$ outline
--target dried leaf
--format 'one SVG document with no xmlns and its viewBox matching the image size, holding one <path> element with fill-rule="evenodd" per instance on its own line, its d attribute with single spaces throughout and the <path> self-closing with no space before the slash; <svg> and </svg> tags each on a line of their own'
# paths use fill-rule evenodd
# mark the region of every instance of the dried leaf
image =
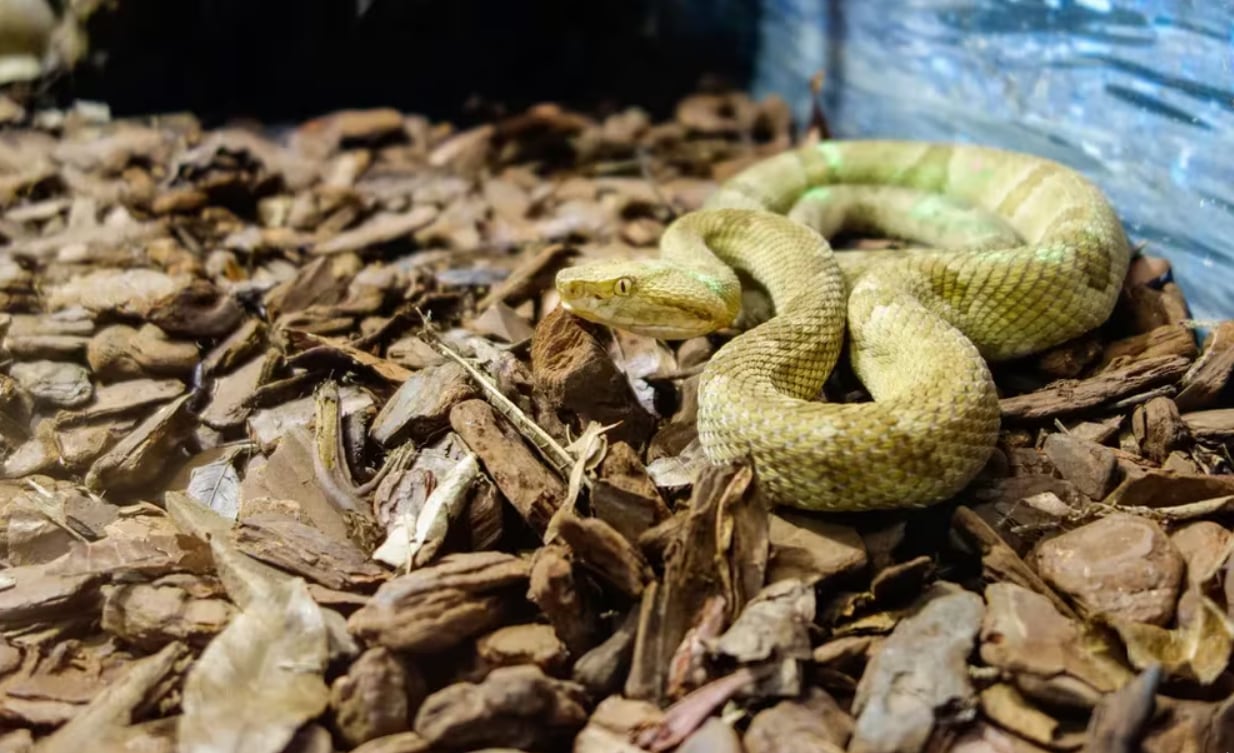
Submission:
<svg viewBox="0 0 1234 753">
<path fill-rule="evenodd" d="M 193 499 L 229 520 L 236 520 L 239 514 L 240 502 L 240 479 L 234 467 L 232 457 L 228 456 L 192 470 L 186 492 Z"/>
<path fill-rule="evenodd" d="M 329 702 L 329 690 L 323 678 L 328 656 L 326 622 L 303 581 L 296 578 L 265 594 L 266 598 L 252 601 L 204 651 L 186 679 L 183 700 L 184 712 L 178 724 L 179 750 L 188 753 L 280 753 L 302 724 L 320 714 Z"/>
<path fill-rule="evenodd" d="M 1234 644 L 1234 623 L 1219 606 L 1206 596 L 1197 595 L 1198 607 L 1192 610 L 1180 627 L 1169 630 L 1152 625 L 1122 620 L 1110 621 L 1126 645 L 1129 660 L 1139 669 L 1146 669 L 1155 664 L 1160 664 L 1167 676 L 1193 680 L 1204 685 L 1214 682 L 1228 666 Z"/>
</svg>

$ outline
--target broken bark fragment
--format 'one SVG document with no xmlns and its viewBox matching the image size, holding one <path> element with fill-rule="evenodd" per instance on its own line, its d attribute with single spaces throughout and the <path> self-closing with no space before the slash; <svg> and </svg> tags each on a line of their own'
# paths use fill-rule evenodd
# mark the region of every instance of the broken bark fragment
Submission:
<svg viewBox="0 0 1234 753">
<path fill-rule="evenodd" d="M 1037 392 L 1001 399 L 1000 408 L 1004 419 L 1014 421 L 1037 420 L 1072 414 L 1091 409 L 1165 383 L 1172 383 L 1186 371 L 1190 362 L 1182 356 L 1161 356 L 1134 362 L 1126 367 L 1110 370 L 1081 381 L 1068 380 L 1057 382 Z"/>
<path fill-rule="evenodd" d="M 458 403 L 450 411 L 450 425 L 480 458 L 486 470 L 502 493 L 529 524 L 538 532 L 544 532 L 557 508 L 565 500 L 565 483 L 545 467 L 514 430 L 505 423 L 485 401 L 476 399 Z"/>
<path fill-rule="evenodd" d="M 1167 397 L 1156 397 L 1137 407 L 1132 417 L 1132 428 L 1144 457 L 1157 464 L 1163 463 L 1170 453 L 1182 445 L 1187 439 L 1186 427 L 1174 402 Z"/>
<path fill-rule="evenodd" d="M 651 416 L 644 411 L 631 392 L 627 382 L 609 357 L 596 326 L 583 322 L 564 310 L 555 310 L 540 321 L 531 345 L 531 362 L 536 385 L 555 409 L 569 411 L 577 415 L 582 424 L 593 421 L 602 425 L 619 424 L 610 434 L 611 439 L 626 442 L 636 446 L 646 441 L 652 428 Z"/>
<path fill-rule="evenodd" d="M 494 745 L 512 745 L 518 747 L 539 747 L 580 728 L 586 720 L 585 702 L 582 689 L 573 683 L 547 678 L 537 667 L 525 665 L 495 669 L 480 684 L 462 683 L 449 686 L 429 696 L 420 708 L 415 720 L 414 730 L 429 742 L 476 748 Z"/>
<path fill-rule="evenodd" d="M 477 396 L 476 390 L 463 368 L 452 361 L 430 367 L 413 374 L 385 404 L 374 420 L 370 433 L 381 446 L 390 447 L 410 440 L 423 444 L 449 426 L 449 413 L 455 405 Z"/>
<path fill-rule="evenodd" d="M 567 665 L 568 654 L 564 645 L 557 637 L 552 627 L 541 624 L 523 624 L 504 627 L 479 638 L 476 643 L 477 655 L 486 667 L 492 668 L 505 666 L 532 665 L 539 667 L 547 676 L 559 676 Z"/>
<path fill-rule="evenodd" d="M 254 558 L 328 587 L 341 590 L 369 590 L 386 580 L 386 572 L 368 560 L 366 556 L 349 541 L 333 539 L 317 529 L 282 515 L 266 513 L 244 517 L 233 533 L 237 547 Z"/>
<path fill-rule="evenodd" d="M 1215 328 L 1205 344 L 1203 352 L 1193 366 L 1180 381 L 1182 387 L 1176 399 L 1180 411 L 1192 411 L 1209 407 L 1216 400 L 1227 391 L 1234 374 L 1234 321 L 1224 321 Z"/>
<path fill-rule="evenodd" d="M 363 653 L 351 666 L 347 675 L 337 678 L 331 688 L 331 705 L 338 728 L 349 745 L 358 746 L 368 741 L 409 730 L 414 714 L 425 697 L 424 680 L 414 671 L 402 663 L 395 654 L 382 647 L 375 647 Z"/>
<path fill-rule="evenodd" d="M 785 700 L 755 715 L 742 739 L 748 753 L 786 753 L 804 748 L 824 753 L 839 753 L 845 749 L 853 730 L 853 719 L 823 690 L 813 687 L 805 698 Z"/>
<path fill-rule="evenodd" d="M 1036 553 L 1037 568 L 1044 578 L 1061 591 L 1068 594 L 1089 614 L 1096 614 L 1155 625 L 1164 625 L 1172 618 L 1181 587 L 1185 562 L 1164 532 L 1152 521 L 1125 514 L 1114 514 L 1044 542 Z"/>
<path fill-rule="evenodd" d="M 366 641 L 406 653 L 429 653 L 450 647 L 501 624 L 507 610 L 516 605 L 519 591 L 525 589 L 528 572 L 528 561 L 505 554 L 479 553 L 450 555 L 435 564 L 393 579 L 382 585 L 366 606 L 354 613 L 348 620 L 349 630 Z"/>
<path fill-rule="evenodd" d="M 637 548 L 608 524 L 596 518 L 583 519 L 568 513 L 558 519 L 558 533 L 563 541 L 570 546 L 579 562 L 598 577 L 627 596 L 638 597 L 652 574 L 648 565 Z"/>
<path fill-rule="evenodd" d="M 857 716 L 849 751 L 856 753 L 893 753 L 922 750 L 934 727 L 937 715 L 948 708 L 957 709 L 973 702 L 974 694 L 965 663 L 979 628 L 984 609 L 980 597 L 968 592 L 954 591 L 927 600 L 919 613 L 902 621 L 892 633 L 882 651 L 871 660 L 858 686 L 853 708 Z"/>
</svg>

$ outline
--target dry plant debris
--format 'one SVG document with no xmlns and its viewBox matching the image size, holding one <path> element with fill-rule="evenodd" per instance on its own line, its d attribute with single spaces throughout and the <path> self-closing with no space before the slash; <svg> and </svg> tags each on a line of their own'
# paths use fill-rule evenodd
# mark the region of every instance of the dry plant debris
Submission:
<svg viewBox="0 0 1234 753">
<path fill-rule="evenodd" d="M 43 113 L 0 130 L 0 727 L 0 750 L 319 751 L 737 751 L 1190 753 L 1234 749 L 1234 474 L 1234 322 L 1194 323 L 1163 259 L 1138 257 L 1112 321 L 1091 335 L 997 370 L 1005 419 L 999 447 L 985 472 L 953 502 L 926 511 L 822 517 L 764 507 L 753 468 L 707 466 L 694 433 L 699 372 L 726 334 L 668 345 L 580 322 L 557 308 L 552 275 L 577 258 L 653 255 L 660 232 L 736 170 L 798 142 L 785 103 L 716 91 L 688 97 L 664 123 L 634 108 L 595 116 L 547 104 L 466 130 L 389 110 L 335 112 L 277 136 L 238 126 L 207 131 L 188 115 L 112 121 L 97 106 Z M 841 379 L 834 390 L 843 400 L 863 398 Z"/>
</svg>

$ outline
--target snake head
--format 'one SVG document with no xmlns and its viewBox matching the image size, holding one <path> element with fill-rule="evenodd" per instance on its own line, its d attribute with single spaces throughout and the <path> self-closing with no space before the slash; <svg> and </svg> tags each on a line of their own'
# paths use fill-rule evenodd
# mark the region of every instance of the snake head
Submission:
<svg viewBox="0 0 1234 753">
<path fill-rule="evenodd" d="M 658 260 L 598 262 L 561 270 L 556 277 L 556 286 L 565 309 L 581 318 L 638 334 L 669 340 L 685 339 L 706 334 L 732 324 L 740 307 L 740 287 L 734 275 L 731 280 L 714 279 L 707 274 Z"/>
</svg>

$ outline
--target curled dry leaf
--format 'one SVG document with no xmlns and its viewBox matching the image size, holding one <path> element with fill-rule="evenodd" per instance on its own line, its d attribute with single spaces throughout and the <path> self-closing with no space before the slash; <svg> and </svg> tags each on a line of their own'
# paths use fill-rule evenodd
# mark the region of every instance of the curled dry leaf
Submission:
<svg viewBox="0 0 1234 753">
<path fill-rule="evenodd" d="M 255 753 L 277 753 L 282 750 L 302 724 L 320 714 L 328 705 L 329 691 L 323 678 L 328 654 L 327 630 L 324 617 L 301 579 L 289 580 L 247 604 L 222 633 L 208 645 L 186 679 L 182 701 L 184 712 L 178 723 L 179 749 L 188 753 L 217 753 L 243 750 Z"/>
<path fill-rule="evenodd" d="M 1122 619 L 1112 619 L 1111 623 L 1125 644 L 1129 660 L 1137 669 L 1147 669 L 1154 665 L 1160 665 L 1167 676 L 1194 681 L 1204 685 L 1214 682 L 1228 666 L 1234 646 L 1234 622 L 1228 617 L 1223 609 L 1206 596 L 1195 594 L 1198 606 L 1185 615 L 1183 623 L 1171 630 Z"/>
</svg>

